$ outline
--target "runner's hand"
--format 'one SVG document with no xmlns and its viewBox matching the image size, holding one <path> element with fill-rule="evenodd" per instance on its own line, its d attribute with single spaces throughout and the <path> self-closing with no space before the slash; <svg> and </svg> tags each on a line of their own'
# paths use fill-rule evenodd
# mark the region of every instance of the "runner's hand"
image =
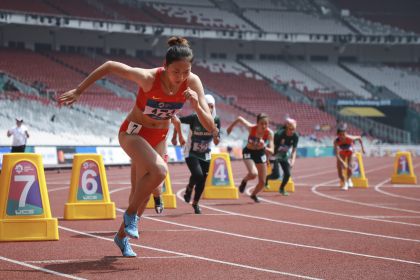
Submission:
<svg viewBox="0 0 420 280">
<path fill-rule="evenodd" d="M 77 101 L 81 94 L 82 93 L 76 90 L 78 89 L 73 89 L 71 90 L 61 94 L 58 98 L 58 101 L 59 105 L 63 105 L 67 106 L 71 105 L 75 102 Z"/>
</svg>

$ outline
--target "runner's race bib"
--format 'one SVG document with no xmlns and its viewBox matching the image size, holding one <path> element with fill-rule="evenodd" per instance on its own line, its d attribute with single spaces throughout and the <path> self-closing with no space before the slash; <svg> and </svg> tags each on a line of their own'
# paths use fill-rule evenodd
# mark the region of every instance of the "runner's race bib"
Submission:
<svg viewBox="0 0 420 280">
<path fill-rule="evenodd" d="M 171 119 L 173 115 L 180 111 L 183 105 L 183 103 L 171 102 L 164 102 L 148 99 L 144 110 L 144 114 L 154 119 L 159 120 L 166 120 Z"/>
</svg>

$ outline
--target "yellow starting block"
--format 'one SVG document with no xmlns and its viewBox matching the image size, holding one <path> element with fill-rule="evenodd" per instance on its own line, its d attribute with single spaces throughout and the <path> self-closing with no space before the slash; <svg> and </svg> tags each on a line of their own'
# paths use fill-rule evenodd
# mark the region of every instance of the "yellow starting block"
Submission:
<svg viewBox="0 0 420 280">
<path fill-rule="evenodd" d="M 65 205 L 64 214 L 64 219 L 69 220 L 100 219 L 115 219 L 116 215 L 115 204 L 110 201 L 110 197 L 108 189 L 106 174 L 102 158 L 102 156 L 98 154 L 75 154 L 73 159 L 72 172 L 68 201 Z"/>
<path fill-rule="evenodd" d="M 411 154 L 410 152 L 397 152 L 394 163 L 394 170 L 393 174 L 391 178 L 391 183 L 394 184 L 416 184 L 417 182 L 417 178 L 415 174 L 414 173 L 412 161 Z"/>
<path fill-rule="evenodd" d="M 3 165 L 0 177 L 0 241 L 22 241 L 45 240 L 59 240 L 57 219 L 51 217 L 50 207 L 42 159 L 41 155 L 30 153 L 13 153 L 3 155 Z"/>
<path fill-rule="evenodd" d="M 272 180 L 270 178 L 268 181 L 268 185 L 262 190 L 265 192 L 279 192 L 279 189 L 282 182 L 282 177 L 280 177 L 280 178 Z M 291 176 L 288 182 L 285 187 L 285 191 L 290 192 L 295 192 L 295 185 L 292 179 L 292 177 Z M 267 174 L 271 174 L 272 170 L 272 165 L 270 164 L 267 169 Z"/>
<path fill-rule="evenodd" d="M 162 186 L 162 194 L 161 194 L 163 202 L 164 207 L 167 208 L 173 209 L 177 207 L 176 202 L 176 198 L 172 191 L 170 176 L 169 172 L 168 172 Z M 147 204 L 146 208 L 150 209 L 154 208 L 154 201 L 153 196 L 152 194 Z"/>
<path fill-rule="evenodd" d="M 354 187 L 367 188 L 368 186 L 368 179 L 366 178 L 362 156 L 359 152 L 356 152 L 354 162 L 353 160 L 352 175 L 351 180 L 352 180 Z"/>
<path fill-rule="evenodd" d="M 239 199 L 238 190 L 234 184 L 231 165 L 230 158 L 228 153 L 220 153 L 218 154 L 212 154 L 211 159 L 208 175 L 206 180 L 203 198 L 206 199 Z"/>
</svg>

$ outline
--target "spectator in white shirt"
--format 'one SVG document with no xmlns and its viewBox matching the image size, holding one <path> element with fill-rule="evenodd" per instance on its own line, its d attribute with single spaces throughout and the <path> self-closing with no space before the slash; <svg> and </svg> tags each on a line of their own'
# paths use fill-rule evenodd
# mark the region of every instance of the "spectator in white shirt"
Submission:
<svg viewBox="0 0 420 280">
<path fill-rule="evenodd" d="M 23 124 L 23 119 L 19 117 L 17 118 L 16 119 L 16 126 L 12 128 L 7 131 L 7 135 L 8 137 L 13 136 L 12 147 L 11 152 L 14 153 L 21 153 L 25 152 L 27 138 L 29 138 L 28 128 L 24 125 Z"/>
</svg>

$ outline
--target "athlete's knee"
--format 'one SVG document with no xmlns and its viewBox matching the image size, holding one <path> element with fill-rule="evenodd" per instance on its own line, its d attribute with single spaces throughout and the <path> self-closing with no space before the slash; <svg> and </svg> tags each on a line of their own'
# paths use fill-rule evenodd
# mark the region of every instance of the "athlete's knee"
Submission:
<svg viewBox="0 0 420 280">
<path fill-rule="evenodd" d="M 166 176 L 168 171 L 166 165 L 162 164 L 158 164 L 154 166 L 149 171 L 152 176 L 156 178 L 161 180 L 162 181 L 164 180 Z"/>
<path fill-rule="evenodd" d="M 250 172 L 248 175 L 248 176 L 251 180 L 256 178 L 258 174 L 255 172 Z"/>
</svg>

